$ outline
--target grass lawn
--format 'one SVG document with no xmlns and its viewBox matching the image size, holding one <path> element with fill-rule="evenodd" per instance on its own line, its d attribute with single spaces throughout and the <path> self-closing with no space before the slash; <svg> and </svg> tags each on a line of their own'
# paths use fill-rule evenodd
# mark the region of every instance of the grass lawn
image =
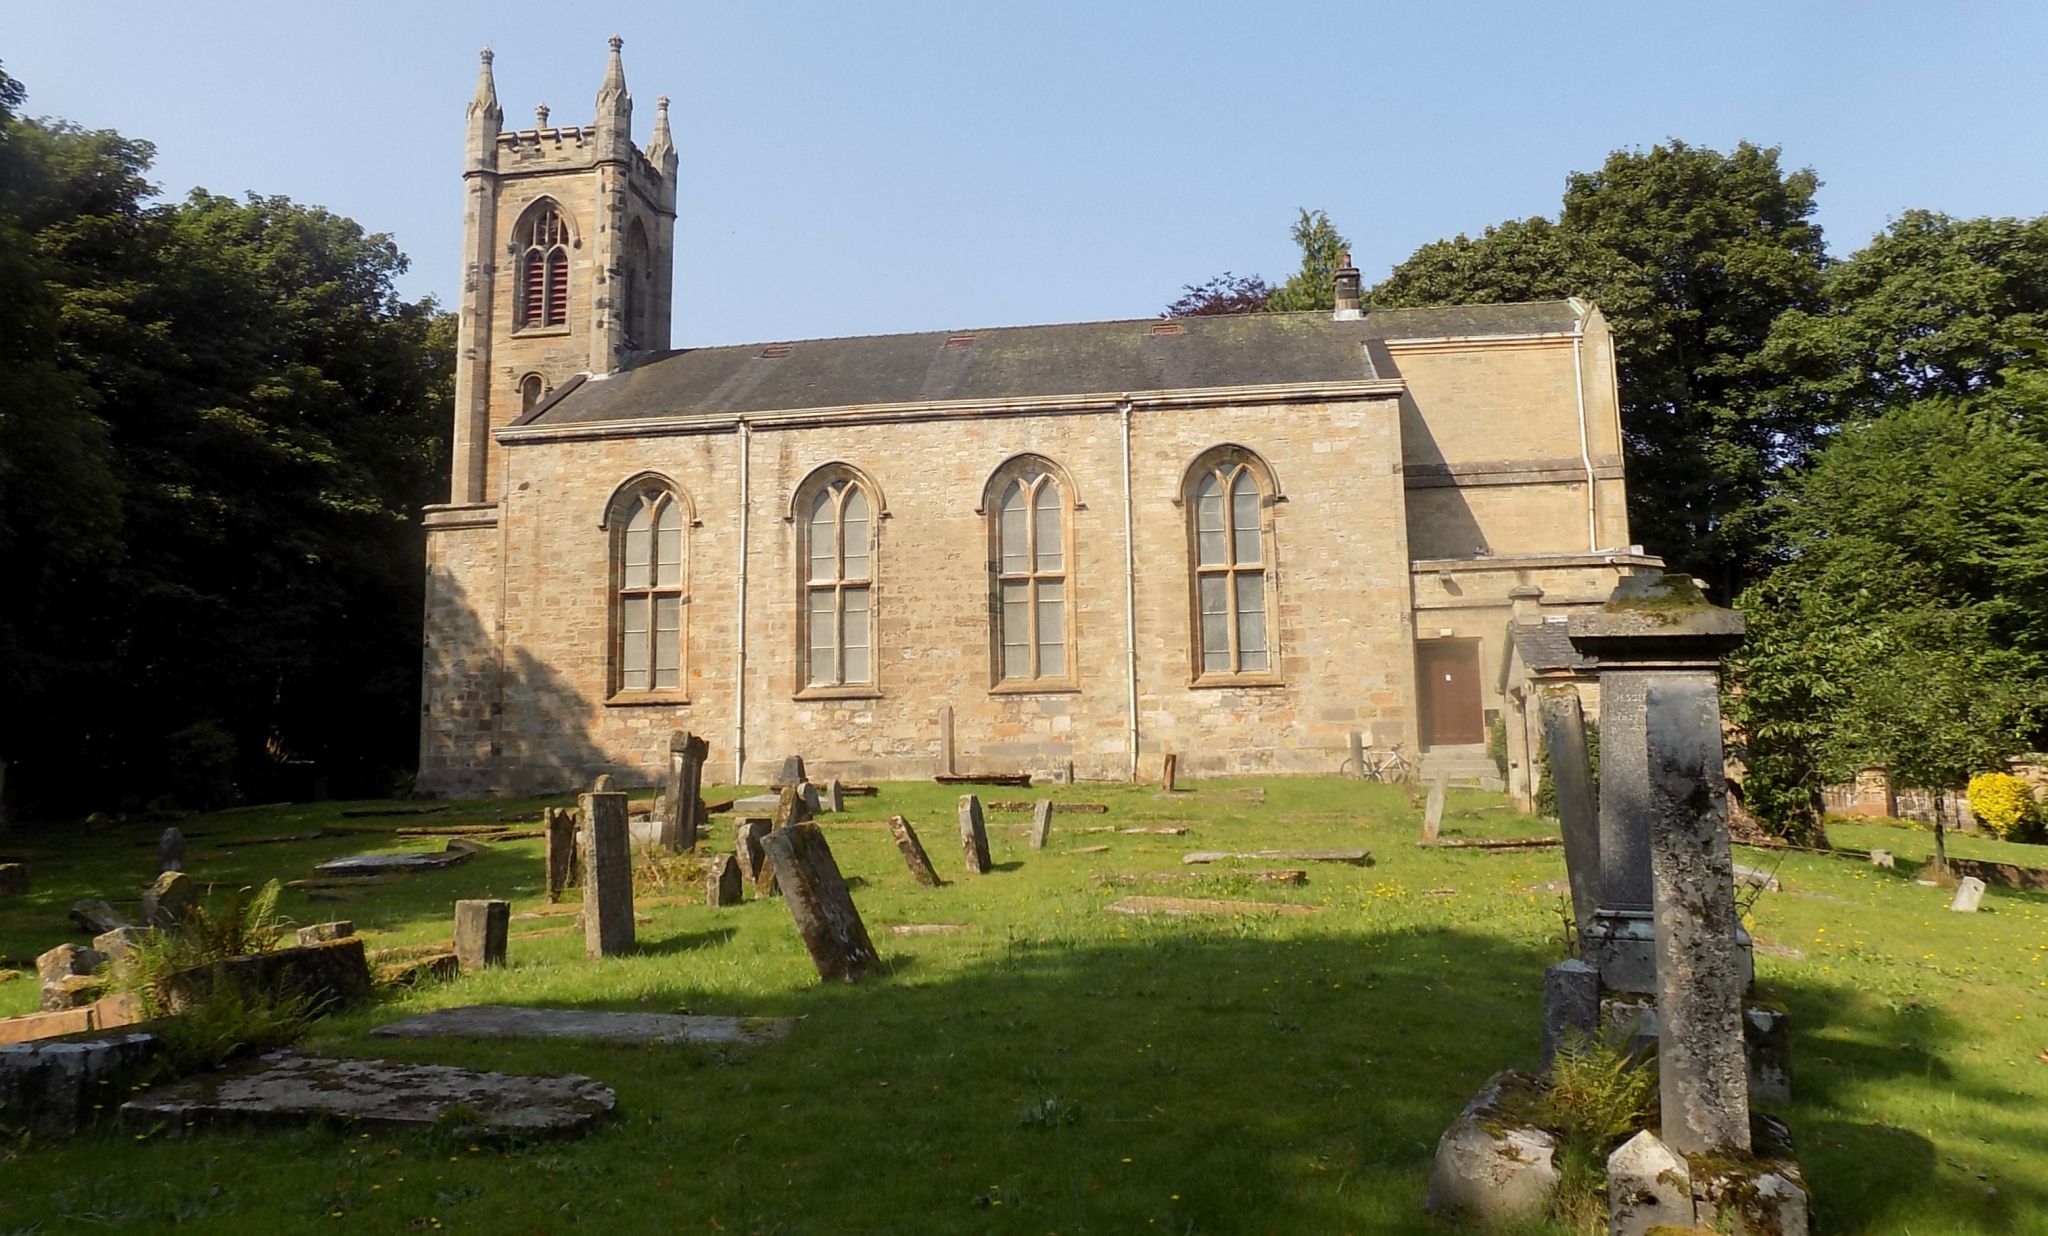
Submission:
<svg viewBox="0 0 2048 1236">
<path fill-rule="evenodd" d="M 821 986 L 779 900 L 713 912 L 697 896 L 644 903 L 636 955 L 590 964 L 566 918 L 515 919 L 509 968 L 400 995 L 317 1027 L 309 1050 L 527 1071 L 579 1071 L 617 1089 L 620 1118 L 584 1139 L 510 1148 L 326 1131 L 134 1137 L 112 1134 L 0 1153 L 0 1233 L 196 1227 L 207 1231 L 869 1233 L 1395 1233 L 1456 1230 L 1419 1213 L 1434 1140 L 1490 1072 L 1534 1063 L 1542 967 L 1560 956 L 1561 852 L 1418 851 L 1419 812 L 1398 789 L 1326 779 L 1198 782 L 1169 799 L 1150 786 L 984 792 L 992 801 L 1038 795 L 1111 804 L 1109 816 L 1060 814 L 1047 852 L 1027 849 L 1028 813 L 990 813 L 994 874 L 962 875 L 951 789 L 895 783 L 824 824 L 890 974 L 857 986 Z M 1759 977 L 1794 1013 L 1794 1102 L 1786 1106 L 1826 1233 L 2048 1233 L 2048 897 L 1992 888 L 1979 915 L 1949 914 L 1946 892 L 1838 857 L 1739 850 L 1738 862 L 1777 869 L 1785 887 L 1752 907 Z M 369 1027 L 433 1007 L 487 1002 L 801 1017 L 787 1040 L 750 1050 L 370 1040 Z M 73 938 L 64 911 L 80 895 L 130 901 L 153 871 L 156 824 L 15 830 L 0 846 L 35 858 L 32 895 L 0 902 L 0 957 L 19 959 Z M 519 913 L 541 904 L 541 842 L 522 841 L 337 902 L 288 891 L 283 910 L 299 923 L 351 918 L 374 946 L 446 939 L 456 897 L 505 896 Z M 237 842 L 336 824 L 382 829 L 491 820 L 537 807 L 491 801 L 424 817 L 342 821 L 336 804 L 251 810 L 186 820 L 191 870 L 216 893 L 400 839 L 362 836 L 251 846 Z M 1311 864 L 1305 888 L 1260 885 L 1222 871 L 1189 886 L 1112 887 L 1096 874 L 1177 870 L 1186 850 L 1363 846 L 1379 859 L 1371 868 Z M 1320 914 L 1154 921 L 1103 912 L 1130 892 L 1300 903 Z M 1491 795 L 1453 791 L 1445 835 L 1519 835 L 1544 830 Z M 913 820 L 948 885 L 915 887 L 879 822 L 896 811 Z M 1932 837 L 1879 826 L 1837 825 L 1836 843 L 1920 854 Z M 1958 839 L 1951 853 L 2039 862 L 2048 850 Z M 0 1014 L 33 1008 L 33 974 L 0 985 Z M 1078 832 L 1091 825 L 1187 824 L 1187 836 Z M 893 936 L 888 924 L 964 923 L 954 934 Z M 715 817 L 712 839 L 729 843 L 729 818 Z"/>
</svg>

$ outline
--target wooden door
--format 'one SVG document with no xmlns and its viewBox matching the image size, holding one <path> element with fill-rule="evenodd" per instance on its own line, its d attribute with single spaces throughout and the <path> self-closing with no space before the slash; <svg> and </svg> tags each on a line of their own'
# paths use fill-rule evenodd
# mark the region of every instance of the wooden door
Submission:
<svg viewBox="0 0 2048 1236">
<path fill-rule="evenodd" d="M 1417 642 L 1418 692 L 1421 709 L 1421 730 L 1424 747 L 1477 744 L 1485 741 L 1478 640 L 1437 639 Z"/>
</svg>

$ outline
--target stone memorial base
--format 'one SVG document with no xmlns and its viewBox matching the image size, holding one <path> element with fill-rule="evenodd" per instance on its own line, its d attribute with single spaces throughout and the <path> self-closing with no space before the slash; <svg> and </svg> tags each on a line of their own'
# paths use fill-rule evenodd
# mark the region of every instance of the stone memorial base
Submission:
<svg viewBox="0 0 2048 1236">
<path fill-rule="evenodd" d="M 99 1109 L 112 1110 L 112 1102 L 125 1095 L 127 1086 L 140 1079 L 163 1048 L 156 1034 L 136 1031 L 95 1037 L 25 1042 L 0 1047 L 0 1111 L 14 1114 L 11 1122 L 41 1136 L 70 1135 L 87 1126 Z"/>
<path fill-rule="evenodd" d="M 1432 1164 L 1425 1210 L 1462 1217 L 1486 1225 L 1540 1218 L 1550 1203 L 1561 1179 L 1557 1155 L 1561 1144 L 1554 1134 L 1521 1121 L 1509 1111 L 1515 1091 L 1529 1092 L 1539 1084 L 1529 1076 L 1510 1070 L 1492 1076 L 1439 1140 Z"/>
<path fill-rule="evenodd" d="M 1789 1129 L 1772 1117 L 1760 1115 L 1752 1118 L 1752 1151 L 1739 1155 L 1677 1155 L 1651 1132 L 1641 1132 L 1610 1155 L 1607 1172 L 1610 1207 L 1609 1236 L 1648 1236 L 1655 1232 L 1699 1230 L 1743 1236 L 1806 1236 L 1810 1229 L 1809 1194 L 1794 1154 Z"/>
</svg>

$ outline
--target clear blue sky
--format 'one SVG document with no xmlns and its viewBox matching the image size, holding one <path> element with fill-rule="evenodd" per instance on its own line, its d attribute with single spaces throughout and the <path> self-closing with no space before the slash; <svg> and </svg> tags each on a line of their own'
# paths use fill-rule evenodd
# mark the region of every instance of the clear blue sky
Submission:
<svg viewBox="0 0 2048 1236">
<path fill-rule="evenodd" d="M 1731 3 L 1427 4 L 1017 3 L 551 3 L 358 0 L 348 4 L 0 0 L 0 62 L 31 91 L 27 110 L 154 141 L 164 192 L 258 190 L 326 206 L 394 236 L 415 263 L 402 289 L 448 299 L 457 281 L 463 117 L 481 45 L 492 44 L 508 125 L 530 126 L 534 103 L 550 103 L 557 124 L 590 119 L 610 33 L 622 34 L 642 144 L 659 94 L 669 94 L 682 157 L 675 336 L 680 345 L 1152 315 L 1188 284 L 1228 269 L 1281 278 L 1295 265 L 1287 230 L 1298 206 L 1326 208 L 1352 241 L 1369 283 L 1424 243 L 1511 217 L 1555 213 L 1567 172 L 1595 168 L 1609 151 L 1675 138 L 1725 149 L 1742 138 L 1783 147 L 1788 166 L 1811 166 L 1824 178 L 1819 215 L 1835 254 L 1851 253 L 1905 208 L 2026 217 L 2048 208 L 2048 4 Z"/>
</svg>

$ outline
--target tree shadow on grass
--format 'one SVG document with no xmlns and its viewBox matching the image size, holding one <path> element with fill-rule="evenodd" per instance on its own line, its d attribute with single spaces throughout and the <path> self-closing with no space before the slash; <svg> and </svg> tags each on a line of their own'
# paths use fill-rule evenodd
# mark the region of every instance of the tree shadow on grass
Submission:
<svg viewBox="0 0 2048 1236">
<path fill-rule="evenodd" d="M 642 956 L 663 956 L 696 951 L 726 944 L 738 933 L 733 927 L 720 927 L 707 930 L 674 934 L 651 940 L 637 937 L 633 952 Z"/>
</svg>

